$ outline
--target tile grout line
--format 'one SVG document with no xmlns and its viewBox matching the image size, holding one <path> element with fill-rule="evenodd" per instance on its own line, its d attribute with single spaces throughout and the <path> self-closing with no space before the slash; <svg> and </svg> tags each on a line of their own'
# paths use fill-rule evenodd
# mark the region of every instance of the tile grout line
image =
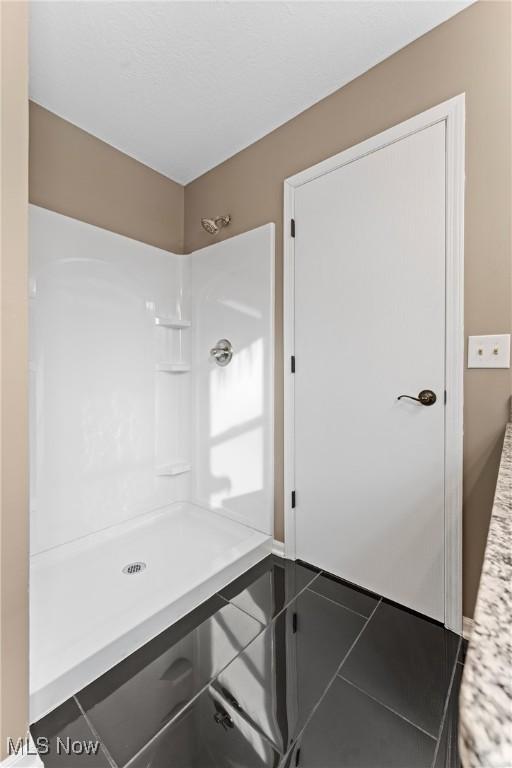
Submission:
<svg viewBox="0 0 512 768">
<path fill-rule="evenodd" d="M 118 768 L 117 762 L 113 758 L 96 728 L 87 715 L 80 702 L 76 694 L 74 694 L 72 698 L 73 698 L 78 708 L 85 720 L 89 728 L 93 734 L 100 744 L 100 748 L 106 757 L 112 768 Z"/>
<path fill-rule="evenodd" d="M 451 694 L 455 678 L 455 674 L 457 666 L 461 643 L 461 638 L 460 636 L 455 659 L 452 671 L 444 706 L 435 749 L 433 758 L 431 768 L 435 768 L 435 764 L 437 759 L 447 713 L 450 701 Z"/>
<path fill-rule="evenodd" d="M 351 608 L 328 597 L 320 593 L 315 590 L 308 587 L 309 590 L 315 594 L 332 603 L 366 620 L 368 617 Z"/>
<path fill-rule="evenodd" d="M 338 676 L 339 671 L 358 642 L 382 601 L 380 597 L 377 604 L 372 611 L 343 657 L 334 674 L 326 686 L 322 695 L 314 706 L 304 724 L 283 757 L 284 760 L 293 750 L 295 746 L 299 741 L 308 725 L 324 699 L 333 683 Z"/>
<path fill-rule="evenodd" d="M 288 600 L 270 620 L 267 625 L 263 625 L 265 629 L 271 625 L 285 610 L 289 608 L 294 601 L 307 590 L 310 589 L 310 585 L 322 574 L 319 571 L 311 580 Z M 241 610 L 253 619 L 261 623 L 261 621 L 254 616 L 245 609 L 240 607 L 234 602 L 217 593 L 216 594 L 229 604 Z M 317 594 L 321 597 L 323 596 L 315 592 Z"/>
<path fill-rule="evenodd" d="M 266 625 L 262 623 L 260 619 L 255 619 L 257 618 L 246 610 L 246 609 L 239 606 L 223 596 L 218 593 L 214 593 L 219 597 L 226 603 L 224 604 L 234 607 L 242 612 L 254 621 L 256 621 L 261 624 L 266 629 Z M 257 636 L 259 636 L 260 632 Z"/>
<path fill-rule="evenodd" d="M 285 610 L 301 595 L 307 590 L 311 591 L 316 595 L 354 614 L 366 621 L 369 617 L 362 614 L 349 607 L 330 598 L 315 590 L 311 586 L 319 577 L 323 575 L 327 578 L 332 576 L 326 574 L 326 572 L 319 570 L 310 581 L 287 602 L 283 606 L 272 618 L 266 626 L 270 626 L 275 619 Z M 253 619 L 260 621 L 245 609 L 241 607 L 231 600 L 218 593 L 215 593 L 227 603 L 231 604 L 243 611 Z M 374 598 L 378 604 L 372 609 L 372 613 L 383 598 L 380 596 Z"/>
<path fill-rule="evenodd" d="M 295 600 L 307 590 L 310 586 L 321 574 L 321 572 L 317 572 L 319 573 L 315 573 L 314 577 L 301 589 L 286 603 L 282 607 L 276 614 L 272 619 L 268 626 L 274 622 L 284 611 L 288 609 Z"/>
<path fill-rule="evenodd" d="M 346 683 L 357 690 L 365 696 L 390 712 L 427 736 L 436 744 L 438 739 L 431 733 L 406 717 L 399 712 L 367 692 L 367 691 L 357 685 L 350 680 L 338 672 L 337 676 Z"/>
</svg>

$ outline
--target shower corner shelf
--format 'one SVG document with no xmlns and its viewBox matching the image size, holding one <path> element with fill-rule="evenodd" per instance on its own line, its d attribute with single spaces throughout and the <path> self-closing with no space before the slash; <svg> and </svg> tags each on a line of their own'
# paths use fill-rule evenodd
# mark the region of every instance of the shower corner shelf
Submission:
<svg viewBox="0 0 512 768">
<path fill-rule="evenodd" d="M 157 476 L 174 476 L 189 472 L 191 471 L 191 464 L 185 461 L 177 461 L 171 463 L 159 466 L 156 471 Z"/>
<path fill-rule="evenodd" d="M 188 372 L 192 369 L 189 364 L 181 362 L 161 362 L 156 365 L 156 370 L 160 372 L 173 373 L 184 373 Z"/>
<path fill-rule="evenodd" d="M 182 319 L 174 318 L 169 318 L 162 316 L 155 316 L 155 325 L 167 328 L 174 329 L 185 329 L 191 327 L 191 321 Z"/>
</svg>

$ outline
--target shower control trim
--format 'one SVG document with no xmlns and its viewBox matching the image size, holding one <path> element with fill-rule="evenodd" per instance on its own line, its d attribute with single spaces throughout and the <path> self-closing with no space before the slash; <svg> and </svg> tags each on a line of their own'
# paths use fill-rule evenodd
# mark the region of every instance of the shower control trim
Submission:
<svg viewBox="0 0 512 768">
<path fill-rule="evenodd" d="M 228 339 L 220 339 L 210 351 L 210 356 L 214 358 L 217 365 L 223 367 L 229 364 L 233 355 L 233 351 L 231 343 Z"/>
</svg>

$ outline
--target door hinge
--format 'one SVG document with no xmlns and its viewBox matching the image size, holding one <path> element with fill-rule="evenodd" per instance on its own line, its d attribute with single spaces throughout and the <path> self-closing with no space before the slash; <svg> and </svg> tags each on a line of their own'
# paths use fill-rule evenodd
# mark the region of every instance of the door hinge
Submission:
<svg viewBox="0 0 512 768">
<path fill-rule="evenodd" d="M 295 357 L 293 354 L 291 357 L 291 373 L 295 373 Z"/>
<path fill-rule="evenodd" d="M 445 406 L 447 402 L 447 392 L 448 391 L 444 390 L 444 402 Z"/>
<path fill-rule="evenodd" d="M 295 760 L 295 766 L 298 766 L 299 764 L 300 758 L 301 748 L 299 748 L 296 753 Z"/>
<path fill-rule="evenodd" d="M 295 238 L 295 220 L 293 217 L 290 222 L 290 234 L 292 238 Z"/>
<path fill-rule="evenodd" d="M 291 507 L 294 508 L 295 508 L 296 504 L 296 493 L 294 489 L 291 493 Z"/>
<path fill-rule="evenodd" d="M 293 613 L 292 624 L 292 629 L 293 633 L 296 633 L 297 632 L 298 622 L 298 617 L 297 613 Z"/>
</svg>

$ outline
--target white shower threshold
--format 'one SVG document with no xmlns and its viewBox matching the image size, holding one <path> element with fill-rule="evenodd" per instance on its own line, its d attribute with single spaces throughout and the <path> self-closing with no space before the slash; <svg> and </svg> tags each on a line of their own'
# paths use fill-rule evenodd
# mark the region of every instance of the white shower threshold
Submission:
<svg viewBox="0 0 512 768">
<path fill-rule="evenodd" d="M 35 555 L 31 558 L 30 575 L 30 721 L 36 721 L 201 603 L 270 553 L 272 548 L 272 537 L 216 513 L 187 502 L 180 502 L 163 509 Z M 142 561 L 147 567 L 134 575 L 122 573 L 126 564 Z"/>
</svg>

